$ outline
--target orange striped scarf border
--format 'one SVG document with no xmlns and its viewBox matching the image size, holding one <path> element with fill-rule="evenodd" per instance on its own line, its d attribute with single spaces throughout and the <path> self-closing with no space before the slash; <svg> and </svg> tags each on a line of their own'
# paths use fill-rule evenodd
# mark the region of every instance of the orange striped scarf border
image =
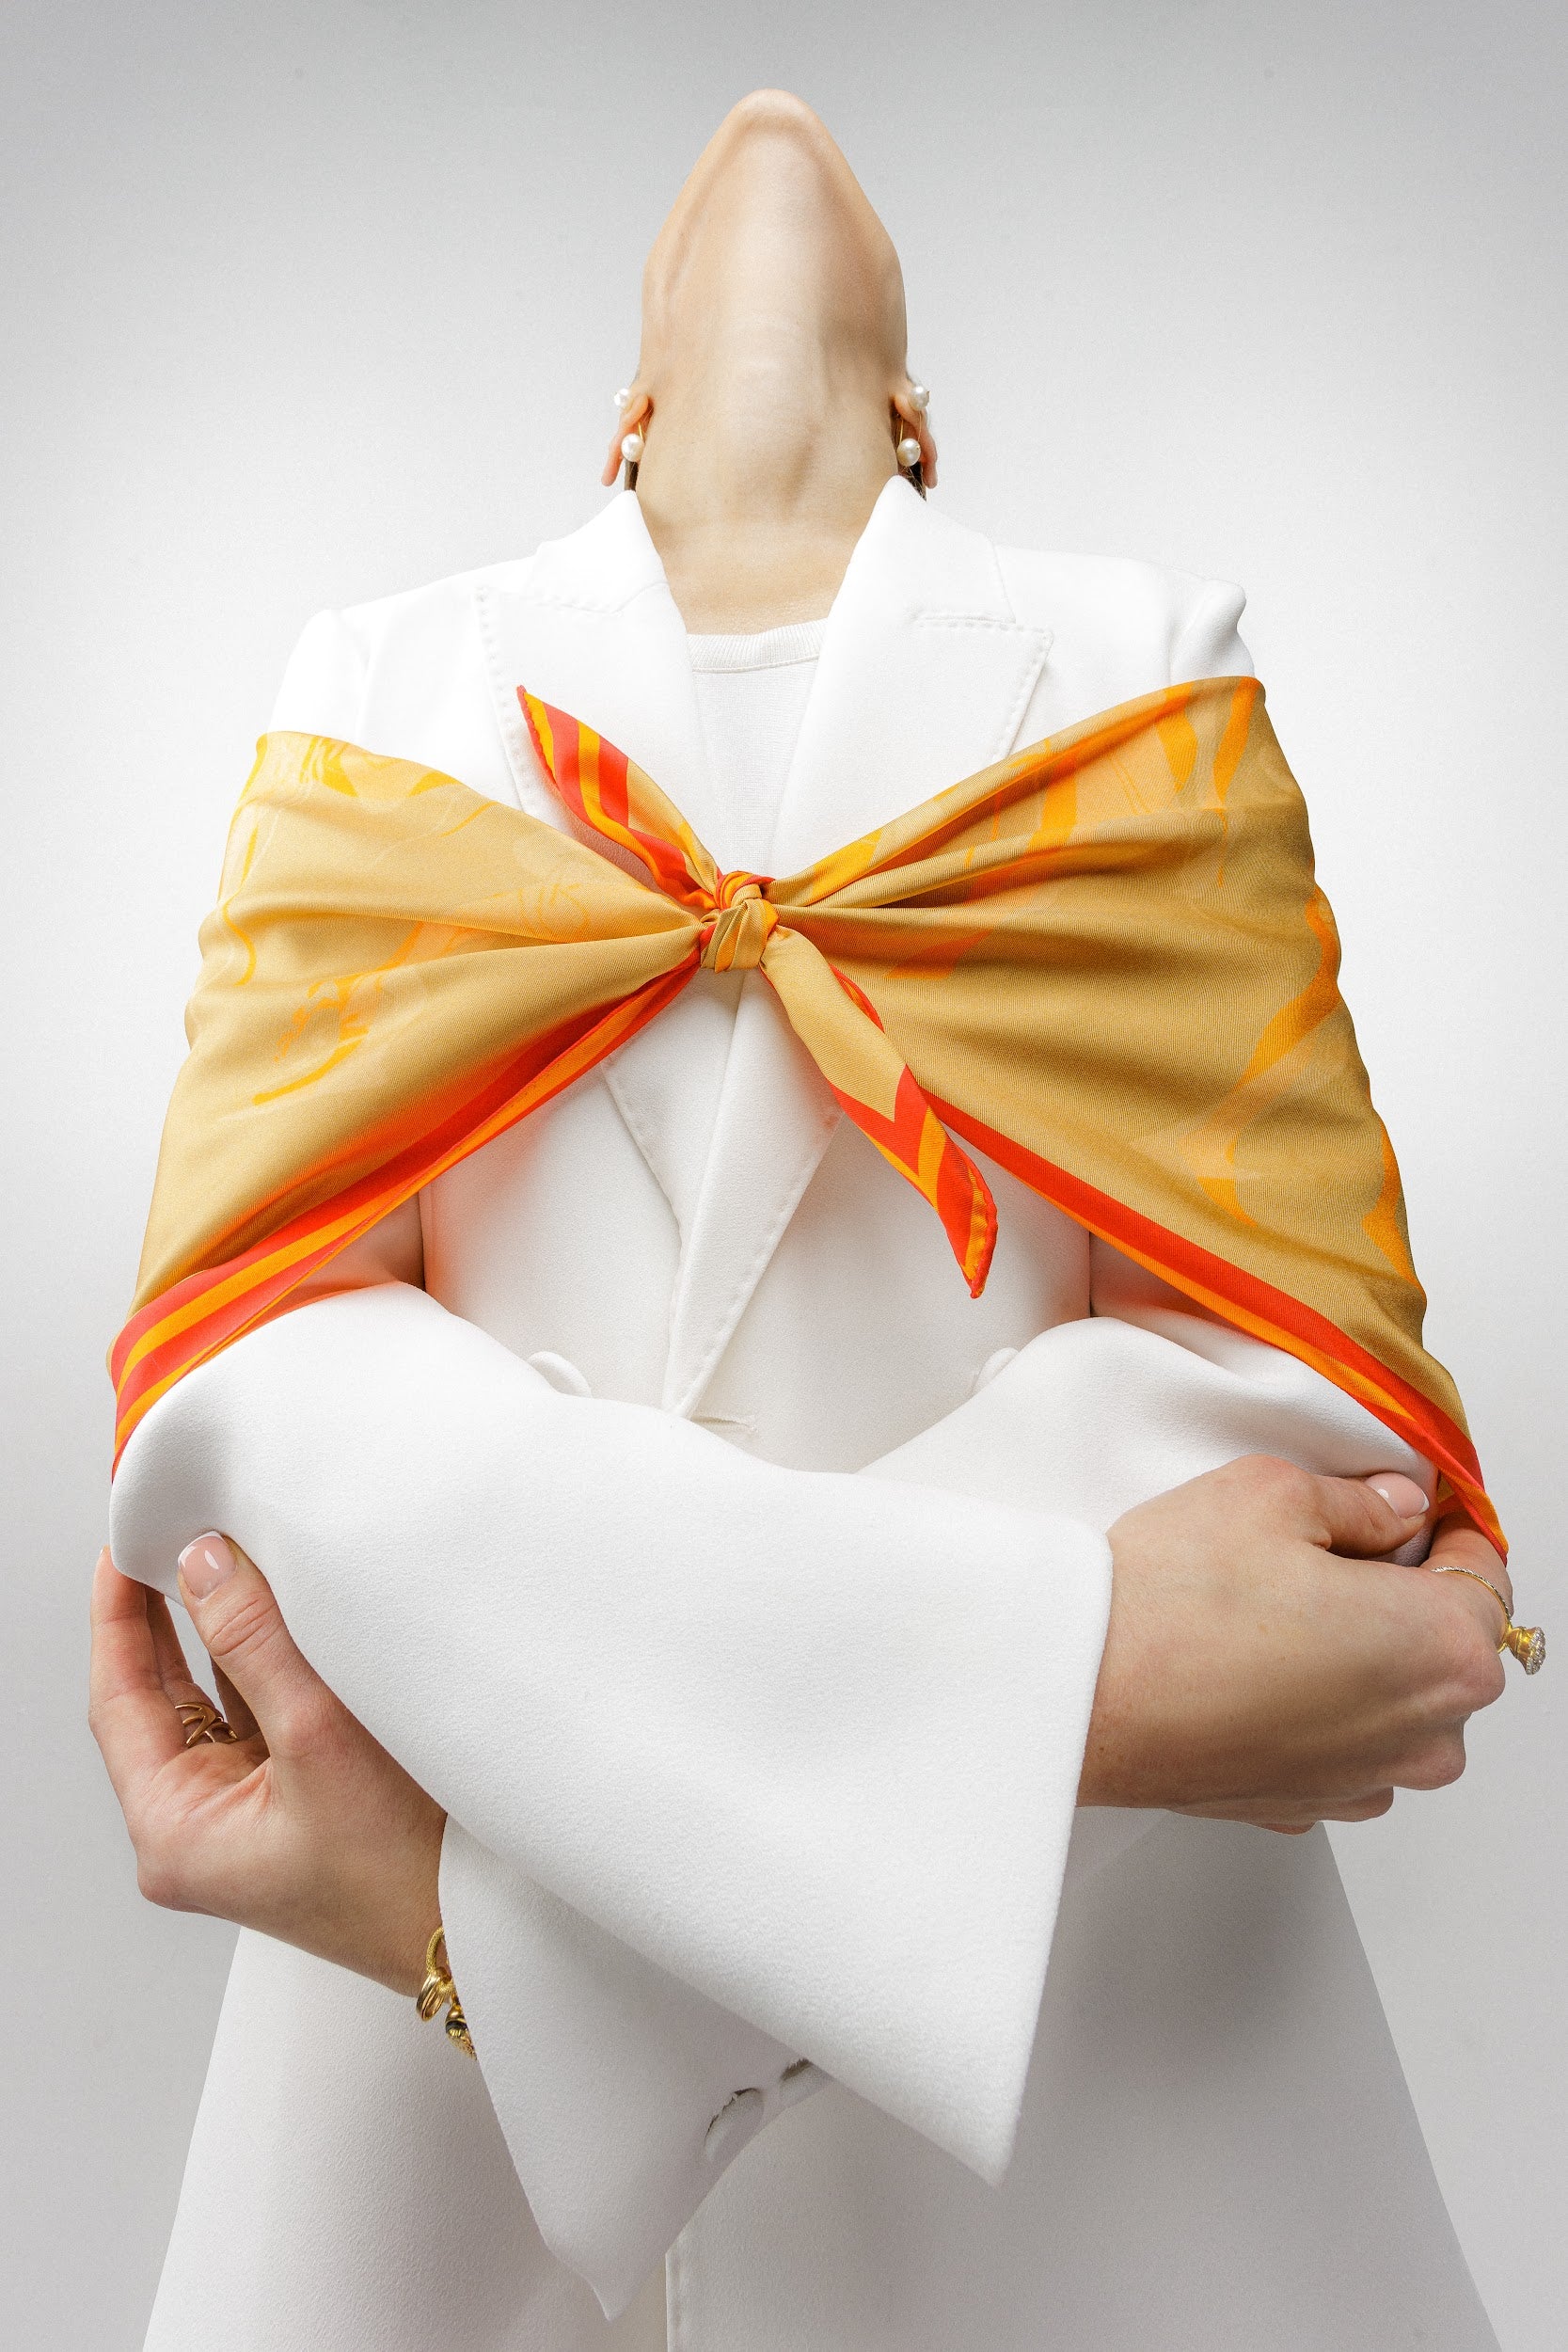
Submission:
<svg viewBox="0 0 1568 2352">
<path fill-rule="evenodd" d="M 114 1468 L 144 1413 L 187 1371 L 286 1308 L 298 1286 L 451 1168 L 539 1107 L 628 1040 L 672 1000 L 689 976 L 691 967 L 659 979 L 589 1025 L 579 1024 L 524 1047 L 439 1119 L 401 1141 L 388 1130 L 386 1164 L 233 1258 L 191 1274 L 133 1314 L 113 1344 L 109 1368 L 118 1396 Z"/>
</svg>

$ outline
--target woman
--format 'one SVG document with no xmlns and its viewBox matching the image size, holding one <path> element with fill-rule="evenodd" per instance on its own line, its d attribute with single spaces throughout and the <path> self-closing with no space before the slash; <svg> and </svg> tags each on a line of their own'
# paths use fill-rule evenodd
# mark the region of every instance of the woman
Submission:
<svg viewBox="0 0 1568 2352">
<path fill-rule="evenodd" d="M 1013 752 L 1190 679 L 1251 709 L 1237 591 L 1146 567 L 998 549 L 923 502 L 937 463 L 891 244 L 825 130 L 797 101 L 763 92 L 735 109 L 697 165 L 648 261 L 641 361 L 610 444 L 636 486 L 536 557 L 311 623 L 285 677 L 269 740 L 296 764 L 239 858 L 304 812 L 436 811 L 420 854 L 434 869 L 480 836 L 520 865 L 513 933 L 600 958 L 673 938 L 679 969 L 587 992 L 636 1009 L 612 1057 L 528 1065 L 540 1106 L 449 1158 L 225 1344 L 135 1394 L 96 1597 L 94 1720 L 153 1899 L 238 1919 L 242 1937 L 149 2344 L 214 2326 L 237 2347 L 674 2345 L 700 2352 L 849 2347 L 1488 2345 L 1321 1830 L 1458 1774 L 1466 1714 L 1498 1695 L 1506 1573 L 1483 1534 L 1445 1515 L 1428 1565 L 1437 1457 L 1290 1348 L 1269 1344 L 1068 1214 L 943 1102 L 906 1152 L 844 1073 L 897 1054 L 867 1004 L 816 996 L 761 875 L 809 869 Z M 272 1074 L 241 1057 L 242 1118 L 186 1128 L 187 1192 L 222 1189 L 231 1141 L 314 1099 L 287 1057 L 331 1028 L 307 1077 L 369 1069 L 384 999 L 413 1004 L 404 1052 L 435 1036 L 451 928 L 421 918 L 396 954 L 303 997 Z M 272 981 L 240 876 L 212 939 L 224 1006 Z M 165 1603 L 177 1582 L 217 1667 L 228 1727 L 184 1679 Z M 188 1247 L 143 1288 L 162 1333 Z M 420 1985 L 477 2069 L 414 2016 Z M 602 787 L 613 745 L 632 759 L 617 818 Z M 673 892 L 646 915 L 650 857 Z M 343 902 L 382 869 L 350 860 Z"/>
</svg>

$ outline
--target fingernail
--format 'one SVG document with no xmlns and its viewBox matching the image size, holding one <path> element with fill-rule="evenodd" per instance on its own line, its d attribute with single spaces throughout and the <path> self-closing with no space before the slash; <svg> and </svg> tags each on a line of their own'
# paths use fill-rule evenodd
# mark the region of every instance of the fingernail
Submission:
<svg viewBox="0 0 1568 2352">
<path fill-rule="evenodd" d="M 188 1591 L 197 1599 L 206 1598 L 233 1572 L 236 1563 L 232 1549 L 222 1534 L 209 1532 L 197 1538 L 179 1554 L 179 1566 Z"/>
<path fill-rule="evenodd" d="M 1416 1482 L 1402 1474 L 1387 1473 L 1368 1481 L 1369 1486 L 1384 1499 L 1397 1515 L 1402 1518 L 1423 1517 L 1428 1507 L 1426 1495 Z"/>
</svg>

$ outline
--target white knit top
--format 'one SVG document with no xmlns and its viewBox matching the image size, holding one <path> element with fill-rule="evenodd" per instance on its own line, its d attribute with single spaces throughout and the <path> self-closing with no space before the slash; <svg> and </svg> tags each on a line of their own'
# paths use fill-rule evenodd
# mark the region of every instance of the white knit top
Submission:
<svg viewBox="0 0 1568 2352">
<path fill-rule="evenodd" d="M 827 624 L 820 619 L 747 635 L 688 635 L 688 644 L 707 752 L 721 813 L 712 829 L 720 834 L 705 844 L 722 867 L 768 872 L 779 811 Z"/>
</svg>

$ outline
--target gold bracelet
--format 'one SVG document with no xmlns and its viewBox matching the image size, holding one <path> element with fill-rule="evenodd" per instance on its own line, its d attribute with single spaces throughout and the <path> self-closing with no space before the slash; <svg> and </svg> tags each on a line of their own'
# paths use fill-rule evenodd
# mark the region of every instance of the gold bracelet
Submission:
<svg viewBox="0 0 1568 2352">
<path fill-rule="evenodd" d="M 444 1929 L 439 1923 L 428 1942 L 425 1959 L 426 1975 L 415 2001 L 420 2019 L 429 2021 L 445 2006 L 448 2011 L 444 2029 L 448 2039 L 473 2059 L 478 2057 L 446 1958 Z"/>
<path fill-rule="evenodd" d="M 1509 1604 L 1497 1587 L 1479 1572 L 1463 1566 L 1438 1565 L 1432 1571 L 1438 1574 L 1459 1573 L 1484 1586 L 1497 1601 L 1504 1616 L 1504 1632 L 1497 1645 L 1498 1651 L 1507 1648 L 1518 1660 L 1528 1676 L 1539 1671 L 1546 1653 L 1543 1629 L 1518 1626 L 1513 1623 Z"/>
</svg>

